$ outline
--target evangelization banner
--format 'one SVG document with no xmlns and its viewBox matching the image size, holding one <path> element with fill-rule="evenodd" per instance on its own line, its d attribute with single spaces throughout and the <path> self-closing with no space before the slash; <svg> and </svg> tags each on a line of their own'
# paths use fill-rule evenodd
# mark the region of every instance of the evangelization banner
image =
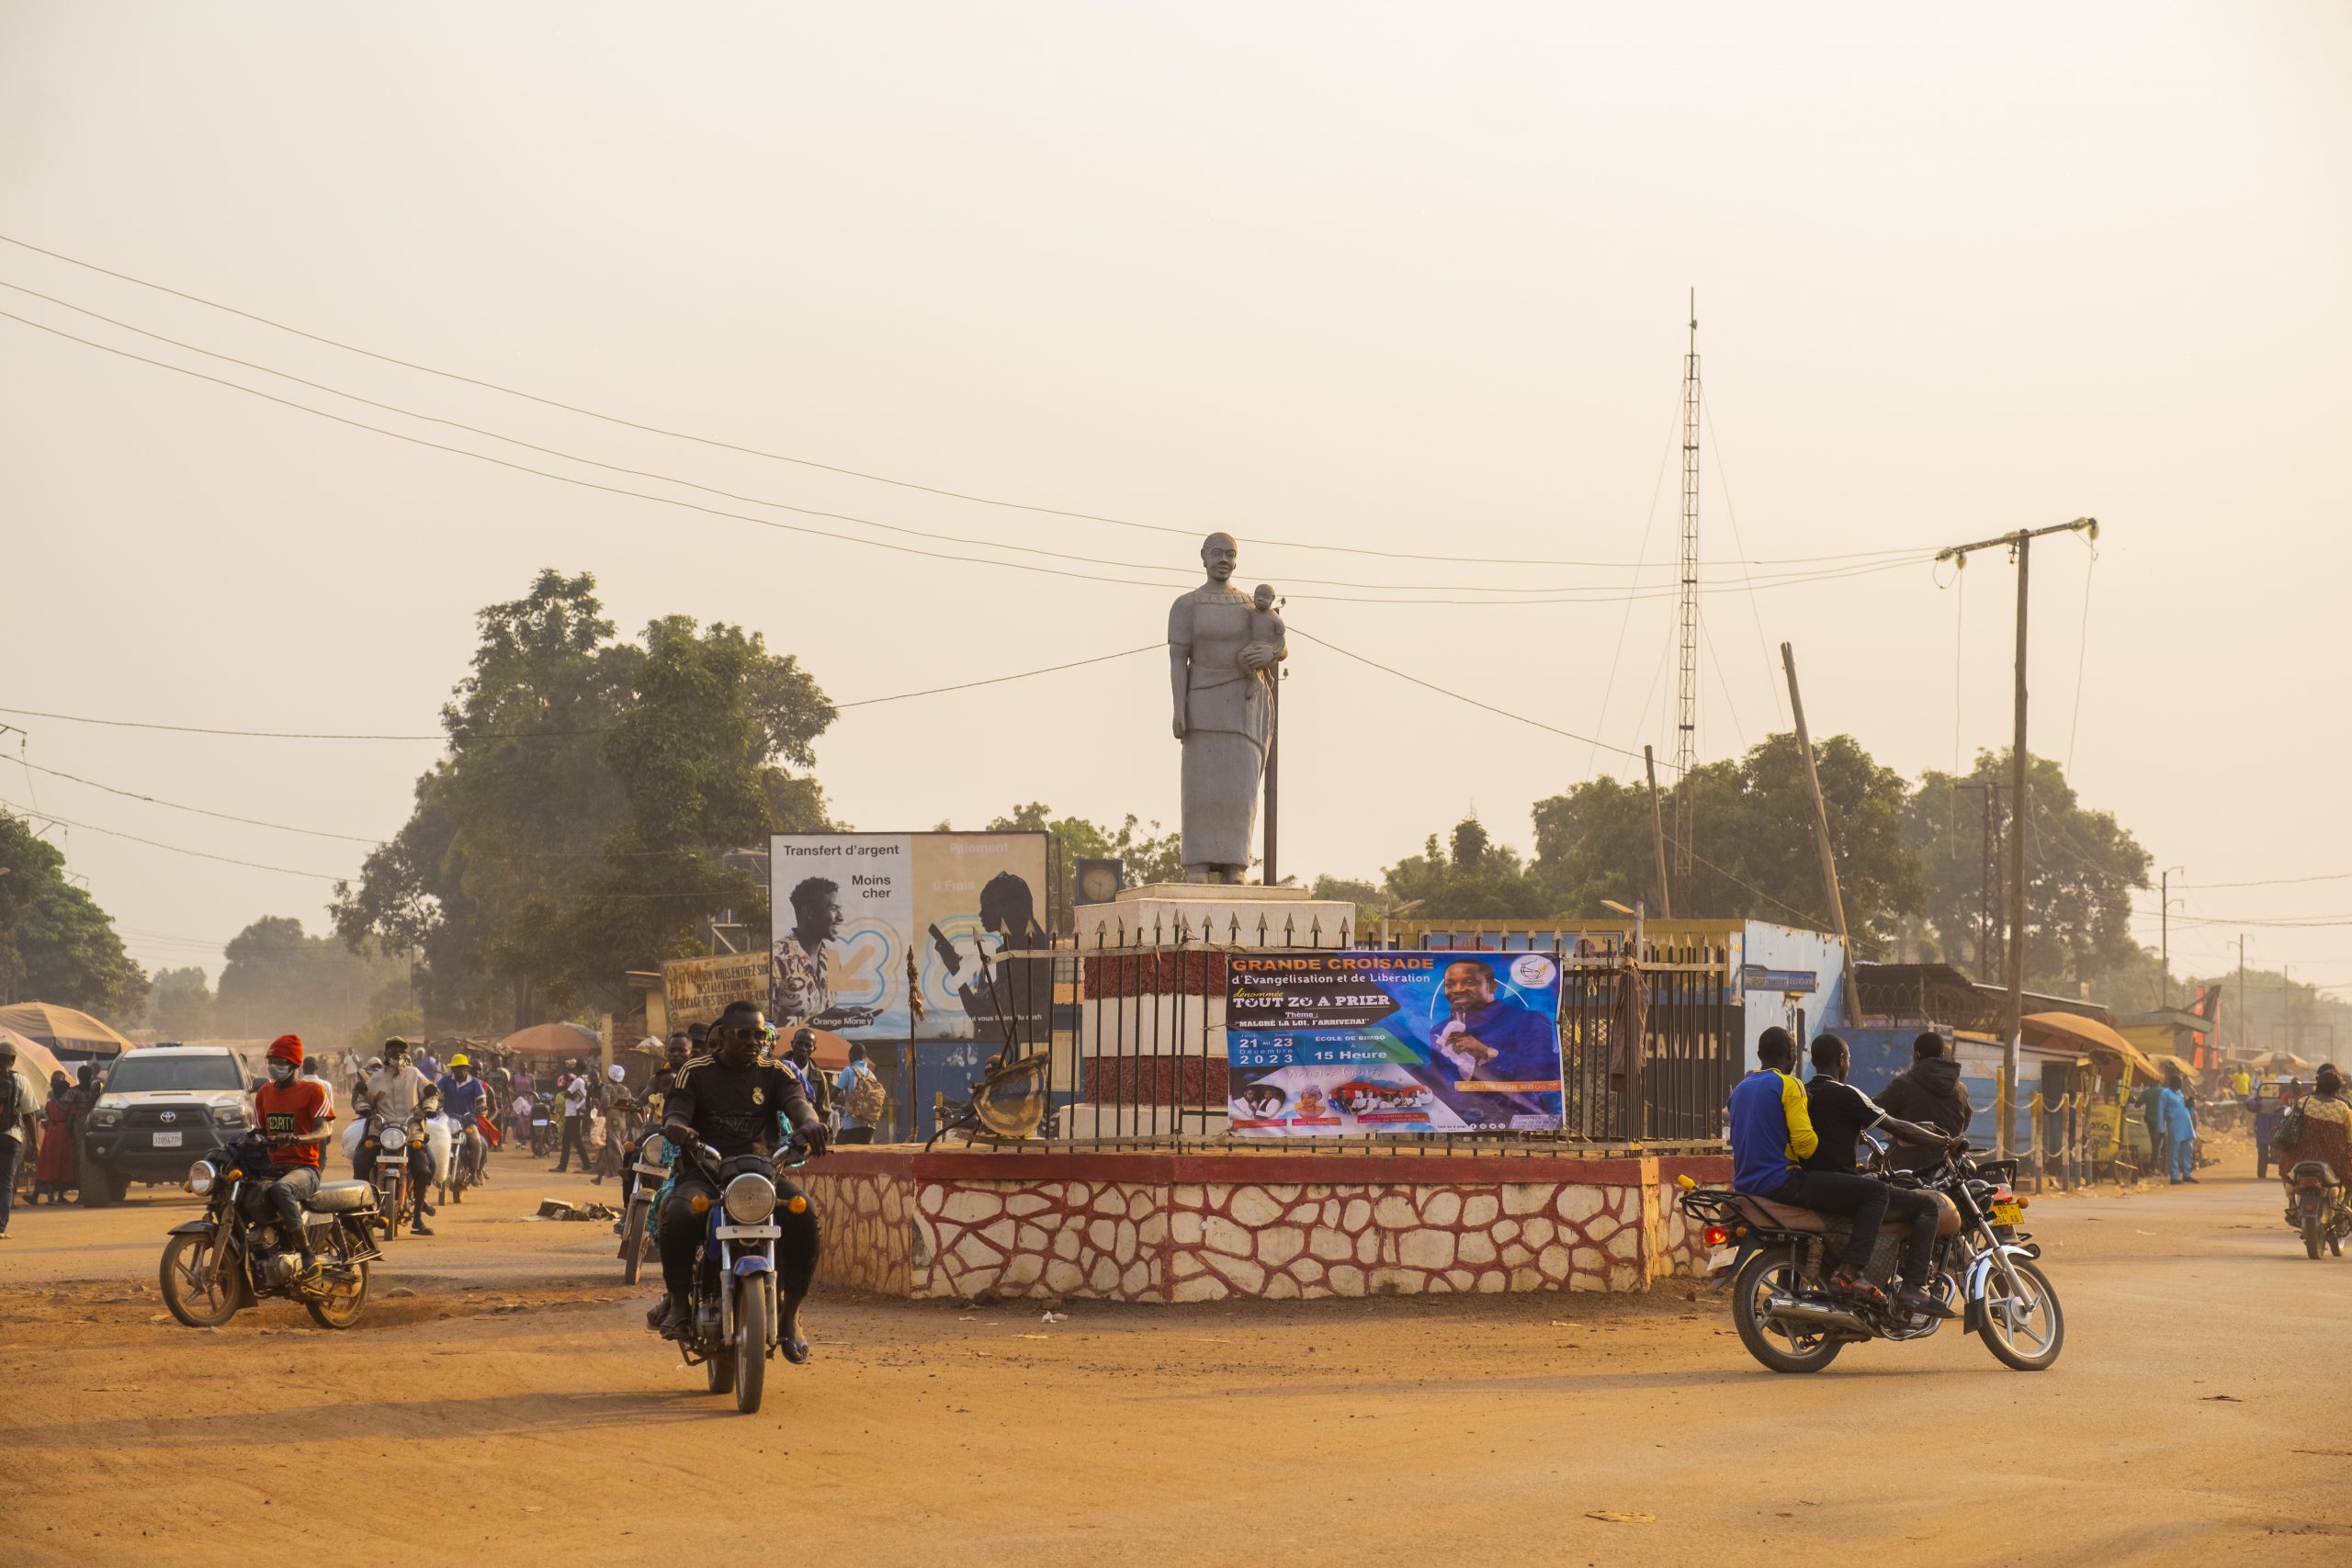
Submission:
<svg viewBox="0 0 2352 1568">
<path fill-rule="evenodd" d="M 772 840 L 771 1016 L 780 1029 L 804 1021 L 855 1040 L 1020 1040 L 1034 1050 L 1050 1010 L 1050 946 L 1041 919 L 1048 869 L 1046 833 L 780 834 Z M 921 1018 L 910 1002 L 910 987 L 920 987 Z"/>
<path fill-rule="evenodd" d="M 1236 1135 L 1270 1138 L 1558 1129 L 1563 1122 L 1562 1063 L 1557 1027 L 1560 975 L 1556 960 L 1548 953 L 1345 951 L 1324 953 L 1227 954 L 1227 1019 L 1230 1128 Z"/>
</svg>

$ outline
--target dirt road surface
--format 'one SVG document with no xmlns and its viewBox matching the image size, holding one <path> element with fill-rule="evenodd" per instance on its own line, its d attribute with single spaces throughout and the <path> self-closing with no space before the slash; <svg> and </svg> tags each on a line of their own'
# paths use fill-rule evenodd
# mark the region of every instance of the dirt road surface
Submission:
<svg viewBox="0 0 2352 1568">
<path fill-rule="evenodd" d="M 973 1307 L 830 1294 L 812 1308 L 813 1364 L 772 1367 L 765 1409 L 741 1417 L 641 1326 L 654 1288 L 623 1289 L 606 1227 L 526 1219 L 539 1198 L 592 1195 L 528 1157 L 500 1156 L 492 1186 L 391 1252 L 362 1327 L 338 1336 L 277 1303 L 207 1333 L 165 1317 L 154 1279 L 164 1233 L 195 1201 L 149 1190 L 117 1210 L 20 1210 L 0 1261 L 0 1559 L 15 1564 L 239 1564 L 332 1551 L 334 1562 L 571 1564 L 670 1557 L 916 1564 L 1891 1562 L 2058 1564 L 2342 1562 L 2352 1549 L 2352 1405 L 2342 1359 L 2352 1258 L 2310 1261 L 2280 1220 L 2276 1187 L 2236 1177 L 2178 1189 L 2041 1201 L 2029 1215 L 2068 1314 L 2068 1348 L 2052 1372 L 2011 1373 L 1953 1328 L 1921 1345 L 1855 1347 L 1821 1376 L 1774 1377 L 1742 1353 L 1717 1303 L 1683 1283 L 1648 1298 L 1477 1297 L 1155 1308 L 1072 1303 L 1055 1324 L 1035 1305 Z"/>
</svg>

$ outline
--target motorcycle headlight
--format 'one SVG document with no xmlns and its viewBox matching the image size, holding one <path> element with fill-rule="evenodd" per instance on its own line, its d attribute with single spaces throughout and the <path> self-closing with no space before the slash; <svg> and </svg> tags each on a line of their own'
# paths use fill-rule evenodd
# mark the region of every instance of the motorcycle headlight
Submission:
<svg viewBox="0 0 2352 1568">
<path fill-rule="evenodd" d="M 119 1125 L 123 1119 L 123 1111 L 118 1109 L 101 1108 L 93 1111 L 89 1119 L 88 1125 L 94 1128 L 111 1128 Z"/>
<path fill-rule="evenodd" d="M 775 1185 L 758 1174 L 746 1173 L 729 1180 L 723 1196 L 724 1208 L 729 1220 L 738 1224 L 757 1224 L 768 1220 L 775 1206 L 776 1195 Z"/>
<path fill-rule="evenodd" d="M 208 1161 L 200 1160 L 194 1163 L 187 1177 L 187 1187 L 190 1191 L 199 1196 L 209 1194 L 215 1183 L 217 1173 L 213 1165 Z"/>
<path fill-rule="evenodd" d="M 405 1147 L 408 1140 L 405 1129 L 396 1125 L 389 1125 L 380 1132 L 379 1140 L 381 1148 L 388 1152 L 398 1152 Z"/>
</svg>

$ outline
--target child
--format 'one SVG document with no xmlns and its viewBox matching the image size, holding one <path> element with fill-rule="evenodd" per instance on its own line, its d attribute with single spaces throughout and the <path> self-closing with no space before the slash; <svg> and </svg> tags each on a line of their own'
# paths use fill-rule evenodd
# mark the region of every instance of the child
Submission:
<svg viewBox="0 0 2352 1568">
<path fill-rule="evenodd" d="M 1285 649 L 1286 629 L 1282 617 L 1273 609 L 1275 592 L 1270 584 L 1260 583 L 1252 593 L 1248 643 L 1243 651 L 1245 665 L 1253 654 L 1262 656 L 1268 662 L 1255 673 L 1270 686 L 1277 677 L 1276 667 Z"/>
</svg>

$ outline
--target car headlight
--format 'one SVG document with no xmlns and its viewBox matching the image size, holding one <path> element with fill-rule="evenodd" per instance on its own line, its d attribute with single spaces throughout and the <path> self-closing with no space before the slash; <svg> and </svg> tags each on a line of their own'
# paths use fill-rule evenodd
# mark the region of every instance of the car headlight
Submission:
<svg viewBox="0 0 2352 1568">
<path fill-rule="evenodd" d="M 243 1126 L 247 1120 L 243 1107 L 233 1104 L 216 1108 L 213 1112 L 213 1120 L 217 1125 L 234 1128 Z"/>
<path fill-rule="evenodd" d="M 198 1195 L 208 1194 L 213 1187 L 217 1175 L 214 1166 L 209 1161 L 200 1160 L 194 1163 L 187 1177 L 187 1187 L 190 1191 Z"/>
<path fill-rule="evenodd" d="M 738 1224 L 757 1224 L 768 1220 L 775 1206 L 776 1195 L 775 1185 L 761 1175 L 747 1173 L 735 1178 L 728 1183 L 723 1197 L 724 1207 L 729 1220 Z"/>
<path fill-rule="evenodd" d="M 100 1129 L 117 1127 L 122 1122 L 124 1113 L 121 1110 L 102 1108 L 94 1111 L 89 1119 L 88 1126 Z"/>
</svg>

